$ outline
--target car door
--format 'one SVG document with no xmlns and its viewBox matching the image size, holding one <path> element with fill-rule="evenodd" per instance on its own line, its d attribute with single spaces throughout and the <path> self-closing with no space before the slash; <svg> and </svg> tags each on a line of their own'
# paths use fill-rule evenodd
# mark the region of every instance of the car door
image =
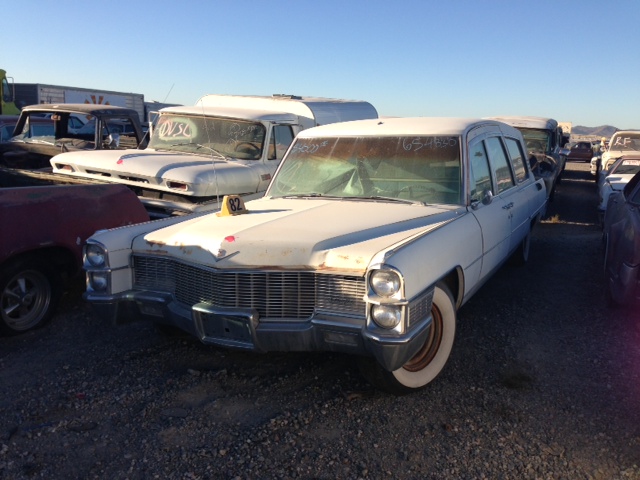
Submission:
<svg viewBox="0 0 640 480">
<path fill-rule="evenodd" d="M 496 189 L 495 180 L 489 163 L 485 141 L 477 140 L 469 144 L 469 167 L 470 201 L 472 212 L 479 224 L 482 232 L 483 246 L 483 253 L 482 266 L 480 272 L 480 281 L 497 268 L 508 254 L 510 233 L 511 233 L 511 220 L 504 199 L 499 196 L 495 195 Z"/>
<path fill-rule="evenodd" d="M 525 155 L 520 142 L 513 138 L 504 137 L 504 142 L 508 153 L 515 186 L 504 192 L 505 203 L 514 205 L 509 209 L 511 216 L 511 228 L 510 251 L 514 251 L 531 231 L 531 219 L 537 205 L 543 205 L 546 192 L 543 186 L 543 181 L 531 182 L 528 164 L 525 160 Z"/>
</svg>

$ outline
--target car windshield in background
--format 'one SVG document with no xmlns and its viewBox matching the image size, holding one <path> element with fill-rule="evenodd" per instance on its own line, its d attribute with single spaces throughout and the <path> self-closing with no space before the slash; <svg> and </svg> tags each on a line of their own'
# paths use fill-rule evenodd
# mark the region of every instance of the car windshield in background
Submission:
<svg viewBox="0 0 640 480">
<path fill-rule="evenodd" d="M 633 160 L 623 159 L 618 162 L 613 166 L 611 170 L 611 174 L 621 175 L 626 174 L 636 174 L 640 169 L 640 160 Z"/>
<path fill-rule="evenodd" d="M 265 128 L 261 123 L 213 117 L 165 114 L 160 116 L 158 122 L 153 128 L 153 132 L 149 145 L 151 149 L 176 151 L 206 155 L 219 155 L 247 160 L 257 160 L 261 158 L 266 134 Z"/>
<path fill-rule="evenodd" d="M 30 116 L 27 118 L 21 133 L 12 138 L 19 141 L 36 141 L 54 143 L 55 141 L 55 128 L 53 120 L 35 116 Z"/>
<path fill-rule="evenodd" d="M 462 204 L 462 196 L 460 138 L 453 136 L 423 136 L 419 137 L 353 137 L 297 139 L 273 181 L 267 195 L 275 197 L 286 196 L 326 196 L 347 198 L 358 197 L 382 197 L 428 203 Z"/>
<path fill-rule="evenodd" d="M 550 132 L 546 130 L 522 128 L 518 128 L 523 136 L 528 150 L 531 151 L 540 152 L 544 153 L 550 150 L 551 140 L 551 136 Z"/>
<path fill-rule="evenodd" d="M 615 134 L 609 146 L 610 150 L 619 151 L 640 151 L 640 131 L 636 134 L 625 134 L 619 136 Z"/>
</svg>

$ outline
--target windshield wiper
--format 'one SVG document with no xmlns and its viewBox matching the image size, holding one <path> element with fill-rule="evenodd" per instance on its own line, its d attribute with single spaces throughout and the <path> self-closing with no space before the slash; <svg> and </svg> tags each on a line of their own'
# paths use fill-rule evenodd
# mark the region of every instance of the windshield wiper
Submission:
<svg viewBox="0 0 640 480">
<path fill-rule="evenodd" d="M 327 196 L 324 194 L 319 193 L 315 192 L 310 192 L 308 193 L 290 194 L 284 195 L 280 198 L 292 198 L 313 197 L 335 198 L 337 197 L 331 196 Z"/>
<path fill-rule="evenodd" d="M 355 196 L 341 197 L 345 200 L 349 200 L 353 199 L 360 200 L 375 200 L 400 203 L 411 204 L 426 205 L 426 203 L 421 201 L 415 200 L 392 197 L 374 195 L 372 196 Z"/>
<path fill-rule="evenodd" d="M 191 146 L 195 146 L 197 150 L 201 149 L 205 149 L 214 154 L 215 157 L 228 161 L 230 158 L 217 150 L 211 147 L 195 142 L 183 142 L 181 143 L 177 143 L 171 144 L 167 146 L 172 148 L 156 148 L 157 151 L 174 151 L 172 147 Z M 198 154 L 195 152 L 186 152 L 182 150 L 177 150 L 183 153 L 193 153 Z"/>
<path fill-rule="evenodd" d="M 220 158 L 227 160 L 230 158 L 217 150 L 209 146 L 201 145 L 203 144 L 194 143 L 195 146 L 196 144 L 197 149 L 203 148 L 208 150 L 215 155 Z"/>
</svg>

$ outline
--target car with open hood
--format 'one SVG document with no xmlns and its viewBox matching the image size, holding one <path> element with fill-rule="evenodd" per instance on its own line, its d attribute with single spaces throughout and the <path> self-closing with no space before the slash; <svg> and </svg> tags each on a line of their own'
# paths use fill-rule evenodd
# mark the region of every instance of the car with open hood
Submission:
<svg viewBox="0 0 640 480">
<path fill-rule="evenodd" d="M 294 139 L 263 198 L 245 203 L 237 196 L 224 197 L 222 212 L 161 219 L 149 224 L 95 233 L 85 245 L 86 298 L 100 315 L 118 324 L 142 319 L 184 330 L 209 345 L 253 351 L 334 351 L 357 355 L 366 377 L 377 387 L 400 394 L 424 387 L 441 372 L 453 348 L 457 311 L 510 256 L 524 263 L 529 255 L 531 230 L 544 213 L 547 201 L 544 180 L 536 180 L 529 169 L 522 133 L 503 123 L 490 120 L 447 118 L 390 118 L 330 124 L 302 131 Z"/>
</svg>

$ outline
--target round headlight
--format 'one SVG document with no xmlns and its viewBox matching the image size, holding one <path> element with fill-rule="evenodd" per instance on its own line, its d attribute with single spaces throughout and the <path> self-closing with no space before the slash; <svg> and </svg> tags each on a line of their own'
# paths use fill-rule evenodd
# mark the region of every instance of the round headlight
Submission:
<svg viewBox="0 0 640 480">
<path fill-rule="evenodd" d="M 399 275 L 395 271 L 389 270 L 377 270 L 371 274 L 370 281 L 371 287 L 376 294 L 383 297 L 390 297 L 398 293 L 401 283 Z"/>
<path fill-rule="evenodd" d="M 87 260 L 91 266 L 98 267 L 105 265 L 106 253 L 103 247 L 97 244 L 90 243 L 86 245 L 85 254 Z"/>
<path fill-rule="evenodd" d="M 108 280 L 107 273 L 103 272 L 89 272 L 89 285 L 92 290 L 98 292 L 102 292 L 106 290 L 108 285 Z"/>
<path fill-rule="evenodd" d="M 373 305 L 371 312 L 371 316 L 375 323 L 379 326 L 386 329 L 393 329 L 401 322 L 401 306 L 383 305 Z"/>
</svg>

